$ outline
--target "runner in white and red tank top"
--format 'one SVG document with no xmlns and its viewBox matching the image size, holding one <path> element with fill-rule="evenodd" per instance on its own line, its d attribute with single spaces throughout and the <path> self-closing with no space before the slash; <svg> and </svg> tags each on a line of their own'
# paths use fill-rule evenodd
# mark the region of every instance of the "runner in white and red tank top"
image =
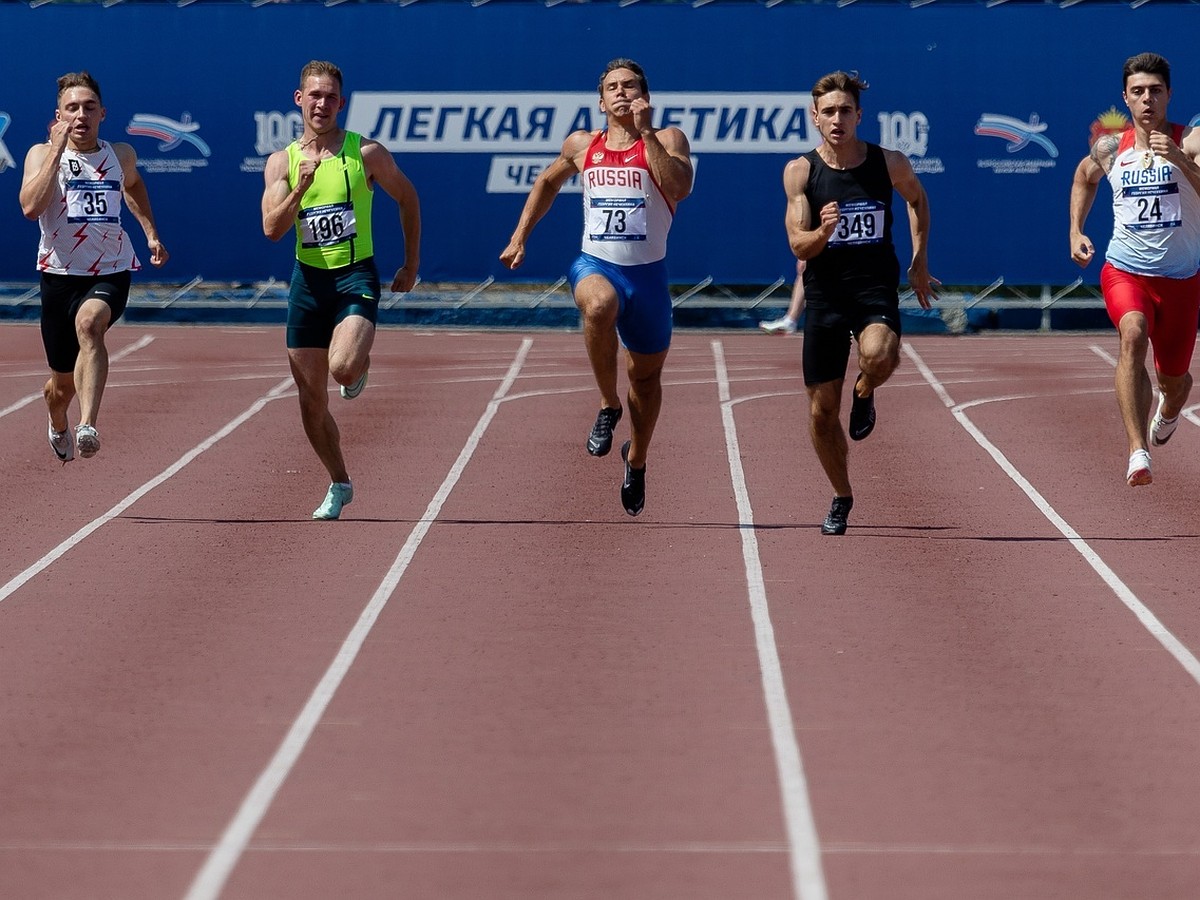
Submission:
<svg viewBox="0 0 1200 900">
<path fill-rule="evenodd" d="M 677 128 L 654 129 L 646 79 L 641 67 L 630 59 L 615 59 L 606 66 L 599 83 L 600 103 L 608 127 L 592 132 L 579 130 L 566 138 L 559 157 L 542 172 L 529 195 L 511 240 L 499 257 L 512 270 L 522 263 L 529 234 L 569 179 L 579 173 L 583 188 L 584 218 L 582 253 L 569 271 L 575 301 L 582 314 L 585 343 L 600 393 L 600 409 L 586 444 L 589 454 L 604 457 L 611 449 L 614 428 L 624 412 L 617 388 L 618 336 L 627 348 L 631 437 L 621 449 L 625 466 L 621 502 L 628 515 L 638 515 L 644 506 L 646 457 L 661 405 L 661 374 L 671 339 L 672 309 L 665 264 L 667 238 L 677 203 L 691 192 L 693 171 L 687 137 Z"/>
<path fill-rule="evenodd" d="M 1100 276 L 1106 307 L 1121 339 L 1115 378 L 1118 403 L 1128 441 L 1127 481 L 1133 487 L 1152 483 L 1149 443 L 1161 447 L 1173 435 L 1193 384 L 1189 369 L 1196 341 L 1200 295 L 1200 130 L 1170 123 L 1166 110 L 1171 95 L 1169 63 L 1158 54 L 1142 53 L 1125 61 L 1123 97 L 1134 122 L 1122 135 L 1102 135 L 1076 169 L 1070 200 L 1070 241 L 1072 258 L 1082 267 L 1091 261 L 1096 250 L 1082 229 L 1101 180 L 1107 178 L 1112 189 L 1114 229 Z M 1151 346 L 1159 390 L 1158 406 L 1151 419 L 1153 391 L 1144 363 Z"/>
<path fill-rule="evenodd" d="M 50 375 L 44 390 L 49 416 L 48 440 L 58 460 L 66 464 L 77 453 L 86 459 L 100 450 L 96 422 L 109 367 L 104 334 L 122 315 L 128 298 L 131 272 L 141 267 L 120 221 L 123 201 L 144 230 L 152 265 L 161 266 L 169 256 L 160 241 L 145 186 L 136 167 L 136 153 L 125 143 L 110 144 L 99 139 L 99 127 L 105 116 L 98 83 L 85 71 L 59 77 L 55 120 L 49 128 L 49 140 L 29 148 L 19 198 L 25 217 L 38 220 L 41 234 L 37 262 L 41 277 L 41 329 Z M 78 392 L 80 418 L 72 436 L 68 423 L 68 406 Z"/>
</svg>

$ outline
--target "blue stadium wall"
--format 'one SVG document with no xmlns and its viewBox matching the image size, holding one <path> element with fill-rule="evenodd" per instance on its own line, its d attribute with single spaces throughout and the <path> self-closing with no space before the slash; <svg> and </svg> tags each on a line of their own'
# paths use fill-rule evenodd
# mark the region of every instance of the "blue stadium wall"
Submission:
<svg viewBox="0 0 1200 900">
<path fill-rule="evenodd" d="M 0 281 L 32 281 L 37 229 L 19 211 L 18 192 L 25 151 L 47 134 L 57 75 L 86 67 L 101 81 L 107 112 L 101 136 L 135 146 L 171 262 L 153 279 L 258 280 L 289 275 L 292 238 L 271 244 L 261 233 L 259 208 L 264 157 L 290 140 L 299 118 L 292 99 L 300 67 L 311 58 L 332 59 L 344 69 L 349 102 L 345 121 L 386 143 L 421 192 L 424 221 L 422 276 L 428 281 L 556 279 L 577 251 L 581 224 L 578 193 L 564 193 L 535 232 L 523 269 L 511 274 L 498 263 L 533 175 L 554 156 L 570 127 L 594 121 L 596 78 L 607 59 L 628 55 L 646 66 L 656 114 L 689 133 L 698 164 L 694 194 L 679 207 L 668 259 L 673 280 L 756 284 L 791 277 L 794 265 L 784 238 L 781 175 L 786 160 L 813 147 L 808 90 L 819 75 L 837 68 L 858 70 L 868 81 L 860 135 L 906 151 L 927 187 L 933 209 L 932 269 L 946 284 L 1067 283 L 1079 275 L 1067 250 L 1067 202 L 1072 175 L 1102 114 L 1122 111 L 1120 70 L 1125 57 L 1151 48 L 1175 62 L 1172 119 L 1190 123 L 1200 111 L 1200 63 L 1192 56 L 1200 13 L 1194 6 L 931 5 L 927 6 L 710 4 L 544 4 L 247 5 L 166 2 L 99 7 L 0 5 L 0 167 Z M 380 196 L 375 213 L 377 255 L 382 269 L 390 272 L 402 259 L 395 206 Z M 1101 246 L 1111 225 L 1107 188 L 1103 185 L 1087 230 Z M 906 217 L 897 206 L 896 241 L 907 254 Z M 141 232 L 126 213 L 126 225 L 144 250 Z"/>
</svg>

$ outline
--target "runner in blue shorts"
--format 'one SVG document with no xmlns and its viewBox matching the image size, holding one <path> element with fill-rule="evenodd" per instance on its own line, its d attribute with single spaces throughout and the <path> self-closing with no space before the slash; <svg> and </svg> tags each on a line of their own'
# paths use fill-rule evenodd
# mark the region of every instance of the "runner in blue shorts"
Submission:
<svg viewBox="0 0 1200 900">
<path fill-rule="evenodd" d="M 623 409 L 618 389 L 618 336 L 626 348 L 631 437 L 621 448 L 625 471 L 621 489 L 622 506 L 629 515 L 638 515 L 644 507 L 646 459 L 662 400 L 661 374 L 670 343 L 672 309 L 665 266 L 667 237 L 677 204 L 691 193 L 693 172 L 687 138 L 679 128 L 654 129 L 645 73 L 635 61 L 621 58 L 608 63 L 599 81 L 600 106 L 608 127 L 592 132 L 581 130 L 566 137 L 559 157 L 541 173 L 528 196 L 515 231 L 499 259 L 512 270 L 523 262 L 527 238 L 569 179 L 579 174 L 583 193 L 584 224 L 581 256 L 571 268 L 570 278 L 575 301 L 582 315 L 585 345 L 600 394 L 600 409 L 586 443 L 589 454 L 599 457 L 609 453 Z"/>
</svg>

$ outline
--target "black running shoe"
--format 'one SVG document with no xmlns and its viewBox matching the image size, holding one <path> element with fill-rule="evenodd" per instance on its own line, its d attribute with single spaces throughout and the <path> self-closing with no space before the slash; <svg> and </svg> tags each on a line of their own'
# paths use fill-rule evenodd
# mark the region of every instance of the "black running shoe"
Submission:
<svg viewBox="0 0 1200 900">
<path fill-rule="evenodd" d="M 644 509 L 645 493 L 645 480 L 646 466 L 636 470 L 628 464 L 628 455 L 631 442 L 626 440 L 621 449 L 622 458 L 625 463 L 625 472 L 621 492 L 622 505 L 627 513 L 632 516 L 636 516 Z"/>
<path fill-rule="evenodd" d="M 623 410 L 619 407 L 614 409 L 606 407 L 600 410 L 587 440 L 586 446 L 589 454 L 598 457 L 602 457 L 610 453 L 614 428 L 621 418 Z"/>
<path fill-rule="evenodd" d="M 857 380 L 852 397 L 852 403 L 849 421 L 849 435 L 852 440 L 860 441 L 866 438 L 873 430 L 876 420 L 876 416 L 873 393 L 864 398 L 860 398 L 857 394 Z"/>
<path fill-rule="evenodd" d="M 822 535 L 841 535 L 845 533 L 848 523 L 848 517 L 853 505 L 853 496 L 835 497 L 832 502 L 830 510 L 821 527 Z"/>
</svg>

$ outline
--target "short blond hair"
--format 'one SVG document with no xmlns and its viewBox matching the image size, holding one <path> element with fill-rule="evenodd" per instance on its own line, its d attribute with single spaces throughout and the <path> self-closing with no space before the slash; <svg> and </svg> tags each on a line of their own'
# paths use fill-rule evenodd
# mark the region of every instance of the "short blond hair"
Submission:
<svg viewBox="0 0 1200 900">
<path fill-rule="evenodd" d="M 306 79 L 311 76 L 322 77 L 329 77 L 336 80 L 340 94 L 343 88 L 343 79 L 341 69 L 330 61 L 312 60 L 303 67 L 300 73 L 300 87 L 302 91 Z"/>
</svg>

